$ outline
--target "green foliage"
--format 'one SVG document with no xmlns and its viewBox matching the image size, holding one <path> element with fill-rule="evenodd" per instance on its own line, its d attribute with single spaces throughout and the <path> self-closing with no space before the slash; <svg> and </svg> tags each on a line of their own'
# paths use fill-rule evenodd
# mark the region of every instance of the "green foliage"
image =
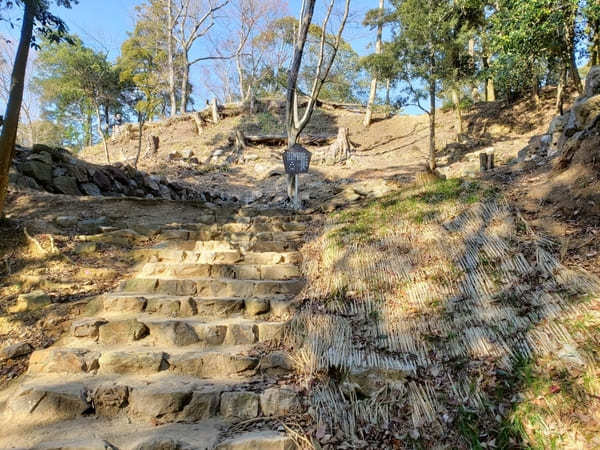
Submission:
<svg viewBox="0 0 600 450">
<path fill-rule="evenodd" d="M 497 89 L 502 96 L 510 100 L 524 95 L 534 84 L 545 79 L 559 77 L 551 74 L 559 72 L 568 65 L 571 57 L 571 47 L 577 45 L 576 40 L 580 38 L 575 20 L 579 5 L 579 0 L 534 0 L 520 1 L 502 0 L 489 19 L 489 36 L 490 48 L 497 56 L 491 60 L 490 73 L 495 80 Z"/>
<path fill-rule="evenodd" d="M 166 108 L 167 96 L 167 86 L 164 79 L 161 75 L 160 69 L 164 64 L 166 57 L 165 52 L 160 48 L 148 46 L 146 39 L 149 33 L 139 21 L 131 37 L 122 44 L 121 55 L 117 63 L 121 83 L 125 85 L 125 100 L 130 109 L 135 111 L 138 122 L 142 123 L 153 117 L 157 110 Z"/>
<path fill-rule="evenodd" d="M 104 55 L 84 46 L 81 40 L 75 36 L 70 36 L 71 43 L 66 42 L 58 43 L 45 40 L 38 55 L 38 72 L 34 80 L 34 84 L 41 97 L 43 116 L 56 122 L 66 122 L 80 131 L 70 144 L 74 146 L 81 146 L 87 144 L 86 134 L 92 133 L 89 123 L 94 112 L 100 109 L 104 110 L 104 120 L 108 123 L 111 110 L 118 111 L 121 106 L 119 101 L 121 86 L 118 72 Z"/>
</svg>

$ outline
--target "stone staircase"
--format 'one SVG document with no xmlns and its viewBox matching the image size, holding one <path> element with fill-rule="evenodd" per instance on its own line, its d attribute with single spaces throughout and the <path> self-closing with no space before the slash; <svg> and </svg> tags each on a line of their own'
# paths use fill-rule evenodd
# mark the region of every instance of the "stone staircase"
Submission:
<svg viewBox="0 0 600 450">
<path fill-rule="evenodd" d="M 0 437 L 0 447 L 59 449 L 274 449 L 292 449 L 297 447 L 290 437 L 274 430 L 260 430 L 237 435 L 226 432 L 232 424 L 265 416 L 281 416 L 298 409 L 301 402 L 295 391 L 282 386 L 293 370 L 293 361 L 275 345 L 286 323 L 295 311 L 294 298 L 303 287 L 299 248 L 309 217 L 268 212 L 252 217 L 238 215 L 161 229 L 152 247 L 135 250 L 135 256 L 140 262 L 136 277 L 123 281 L 118 291 L 95 298 L 87 304 L 85 316 L 73 323 L 70 333 L 54 346 L 32 353 L 27 374 L 0 407 L 0 420 L 8 437 Z"/>
</svg>

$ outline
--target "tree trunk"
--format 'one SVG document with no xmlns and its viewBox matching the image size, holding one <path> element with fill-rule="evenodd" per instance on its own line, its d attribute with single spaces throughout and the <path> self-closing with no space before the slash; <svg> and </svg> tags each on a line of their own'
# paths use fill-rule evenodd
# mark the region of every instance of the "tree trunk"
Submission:
<svg viewBox="0 0 600 450">
<path fill-rule="evenodd" d="M 540 107 L 541 103 L 539 87 L 539 79 L 537 75 L 532 76 L 532 96 L 535 103 L 538 108 Z"/>
<path fill-rule="evenodd" d="M 564 113 L 564 97 L 565 81 L 567 74 L 567 70 L 562 68 L 561 72 L 558 87 L 557 86 L 556 106 L 557 112 L 562 116 Z"/>
<path fill-rule="evenodd" d="M 458 89 L 452 89 L 452 99 L 454 106 L 456 118 L 457 135 L 457 139 L 460 143 L 461 136 L 464 132 L 463 125 L 462 114 L 460 102 L 461 102 L 460 95 Z"/>
<path fill-rule="evenodd" d="M 170 116 L 173 117 L 176 115 L 177 111 L 176 95 L 175 76 L 174 51 L 174 42 L 173 31 L 174 27 L 173 20 L 173 0 L 168 0 L 167 3 L 167 56 L 169 89 L 170 111 Z"/>
<path fill-rule="evenodd" d="M 106 159 L 107 159 L 107 163 L 110 164 L 110 158 L 108 146 L 105 134 L 102 128 L 102 120 L 99 107 L 96 103 L 97 126 L 98 133 L 99 133 L 102 140 L 105 151 Z"/>
<path fill-rule="evenodd" d="M 295 127 L 294 114 L 294 97 L 296 95 L 298 76 L 304 49 L 308 33 L 314 12 L 316 0 L 303 0 L 303 11 L 304 15 L 300 19 L 300 26 L 294 48 L 294 52 L 292 62 L 288 75 L 288 82 L 286 98 L 286 120 L 288 136 L 288 149 L 295 145 L 300 131 Z M 288 194 L 290 194 L 289 186 L 291 185 L 288 176 Z"/>
<path fill-rule="evenodd" d="M 218 123 L 220 119 L 218 109 L 217 103 L 217 99 L 215 98 L 213 98 L 211 102 L 211 106 L 212 116 L 213 123 L 217 124 Z"/>
<path fill-rule="evenodd" d="M 600 21 L 598 21 L 592 26 L 594 35 L 592 43 L 591 56 L 591 66 L 599 65 L 600 53 Z"/>
<path fill-rule="evenodd" d="M 236 66 L 238 74 L 239 84 L 240 97 L 240 101 L 244 102 L 246 98 L 245 97 L 243 72 L 242 68 L 241 57 L 241 56 L 238 52 L 238 55 L 236 55 Z"/>
<path fill-rule="evenodd" d="M 569 57 L 569 69 L 574 86 L 579 94 L 583 94 L 583 87 L 580 75 L 577 66 L 576 62 L 575 33 L 575 15 L 573 12 L 573 18 L 565 24 L 566 30 L 566 38 L 567 40 L 566 44 Z"/>
<path fill-rule="evenodd" d="M 373 105 L 375 100 L 377 88 L 377 77 L 373 76 L 371 83 L 369 97 L 366 110 L 365 115 L 363 122 L 363 127 L 369 127 L 371 123 L 372 119 L 372 113 Z"/>
<path fill-rule="evenodd" d="M 189 98 L 189 92 L 188 88 L 190 67 L 187 61 L 187 55 L 183 65 L 183 72 L 181 86 L 181 96 L 180 113 L 184 115 L 187 111 L 187 106 Z"/>
<path fill-rule="evenodd" d="M 573 81 L 574 86 L 579 94 L 583 94 L 583 86 L 579 71 L 577 67 L 576 60 L 575 49 L 573 48 L 571 52 L 570 59 L 569 64 L 570 62 L 570 67 L 571 77 Z"/>
<path fill-rule="evenodd" d="M 391 107 L 392 103 L 390 100 L 390 80 L 388 79 L 386 80 L 385 81 L 385 105 L 387 112 L 387 116 L 391 118 L 392 112 Z"/>
<path fill-rule="evenodd" d="M 2 217 L 5 205 L 8 186 L 9 171 L 14 156 L 16 139 L 18 128 L 20 111 L 23 97 L 24 83 L 29 52 L 32 36 L 37 2 L 29 1 L 25 1 L 22 25 L 20 39 L 14 63 L 11 79 L 10 91 L 6 109 L 2 131 L 0 138 L 0 217 Z"/>
<path fill-rule="evenodd" d="M 496 100 L 495 89 L 493 77 L 488 77 L 485 82 L 485 98 L 486 102 L 495 102 Z M 485 70 L 489 69 L 489 56 L 483 56 L 483 63 Z"/>
<path fill-rule="evenodd" d="M 93 135 L 92 131 L 93 123 L 93 118 L 92 114 L 90 112 L 86 113 L 86 121 L 84 127 L 84 132 L 86 144 L 88 146 L 92 146 L 93 144 Z"/>
<path fill-rule="evenodd" d="M 436 169 L 435 140 L 435 131 L 436 109 L 436 87 L 435 80 L 431 80 L 429 84 L 430 107 L 429 118 L 429 167 L 432 172 Z"/>
<path fill-rule="evenodd" d="M 367 107 L 363 124 L 364 127 L 369 127 L 371 123 L 372 119 L 372 111 L 374 102 L 376 97 L 377 85 L 377 77 L 374 75 L 371 82 L 370 91 Z M 383 24 L 381 20 L 377 27 L 376 47 L 375 54 L 381 54 L 382 48 L 382 40 Z M 384 0 L 379 0 L 379 11 L 383 13 L 384 4 Z"/>
<path fill-rule="evenodd" d="M 141 154 L 142 144 L 143 129 L 144 123 L 142 119 L 138 120 L 139 129 L 138 138 L 138 147 L 134 164 L 134 168 L 137 169 L 139 160 Z"/>
</svg>

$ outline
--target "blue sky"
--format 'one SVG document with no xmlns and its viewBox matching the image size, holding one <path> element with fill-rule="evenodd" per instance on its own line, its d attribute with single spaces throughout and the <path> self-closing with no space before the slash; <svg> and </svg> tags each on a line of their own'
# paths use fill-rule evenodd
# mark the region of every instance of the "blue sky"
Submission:
<svg viewBox="0 0 600 450">
<path fill-rule="evenodd" d="M 111 60 L 115 60 L 119 55 L 122 42 L 127 38 L 127 33 L 133 30 L 135 22 L 135 6 L 143 2 L 141 0 L 80 0 L 79 4 L 70 9 L 55 7 L 53 12 L 64 20 L 68 27 L 70 32 L 79 35 L 86 44 L 94 49 L 106 52 Z M 361 22 L 367 10 L 378 6 L 378 0 L 351 0 L 351 14 L 343 37 L 349 41 L 357 52 L 362 55 L 370 53 L 373 45 L 374 33 L 362 26 Z M 202 104 L 206 93 L 202 91 L 200 80 L 201 75 L 201 63 L 192 68 L 191 79 L 195 89 L 194 94 L 199 104 Z M 288 7 L 287 14 L 297 16 L 301 5 L 301 0 L 288 0 Z M 325 0 L 318 0 L 315 22 L 320 21 L 323 10 L 326 4 Z M 5 25 L 0 25 L 0 32 L 15 35 L 18 31 L 19 23 L 15 23 L 16 27 L 13 31 Z M 194 52 L 201 54 L 204 50 L 201 44 L 195 48 Z M 343 5 L 342 0 L 337 0 L 336 4 L 340 10 Z"/>
</svg>

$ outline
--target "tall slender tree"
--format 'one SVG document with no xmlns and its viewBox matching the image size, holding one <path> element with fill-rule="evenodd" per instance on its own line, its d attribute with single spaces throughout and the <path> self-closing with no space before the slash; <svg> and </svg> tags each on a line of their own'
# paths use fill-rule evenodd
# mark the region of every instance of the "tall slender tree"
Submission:
<svg viewBox="0 0 600 450">
<path fill-rule="evenodd" d="M 379 9 L 369 11 L 363 23 L 366 25 L 375 26 L 377 31 L 376 33 L 375 54 L 381 54 L 382 50 L 382 42 L 384 18 L 384 0 L 379 0 Z M 367 106 L 363 122 L 363 126 L 368 127 L 370 126 L 372 120 L 373 106 L 376 98 L 378 78 L 376 74 L 373 74 Z"/>
<path fill-rule="evenodd" d="M 307 39 L 314 14 L 315 0 L 303 0 L 300 17 L 300 22 L 295 39 L 294 52 L 288 78 L 286 100 L 286 118 L 288 141 L 288 149 L 297 144 L 299 136 L 310 120 L 320 92 L 329 74 L 342 40 L 342 34 L 348 18 L 350 6 L 350 0 L 345 0 L 344 12 L 333 43 L 331 45 L 332 49 L 326 57 L 325 45 L 328 34 L 327 30 L 335 0 L 330 1 L 322 26 L 322 31 L 319 49 L 319 54 L 314 77 L 307 105 L 301 117 L 298 110 L 298 78 Z M 288 197 L 291 198 L 295 188 L 295 177 L 288 174 Z"/>
<path fill-rule="evenodd" d="M 66 28 L 62 20 L 50 12 L 50 0 L 0 0 L 0 8 L 9 8 L 15 6 L 21 7 L 23 11 L 20 37 L 13 68 L 11 79 L 11 86 L 6 109 L 2 131 L 0 135 L 0 217 L 4 213 L 8 184 L 8 176 L 10 167 L 14 157 L 15 145 L 23 96 L 24 86 L 30 47 L 38 45 L 32 33 L 35 26 L 41 34 L 48 36 L 56 41 L 66 34 Z M 56 5 L 69 8 L 72 4 L 76 4 L 78 0 L 55 0 Z"/>
</svg>

